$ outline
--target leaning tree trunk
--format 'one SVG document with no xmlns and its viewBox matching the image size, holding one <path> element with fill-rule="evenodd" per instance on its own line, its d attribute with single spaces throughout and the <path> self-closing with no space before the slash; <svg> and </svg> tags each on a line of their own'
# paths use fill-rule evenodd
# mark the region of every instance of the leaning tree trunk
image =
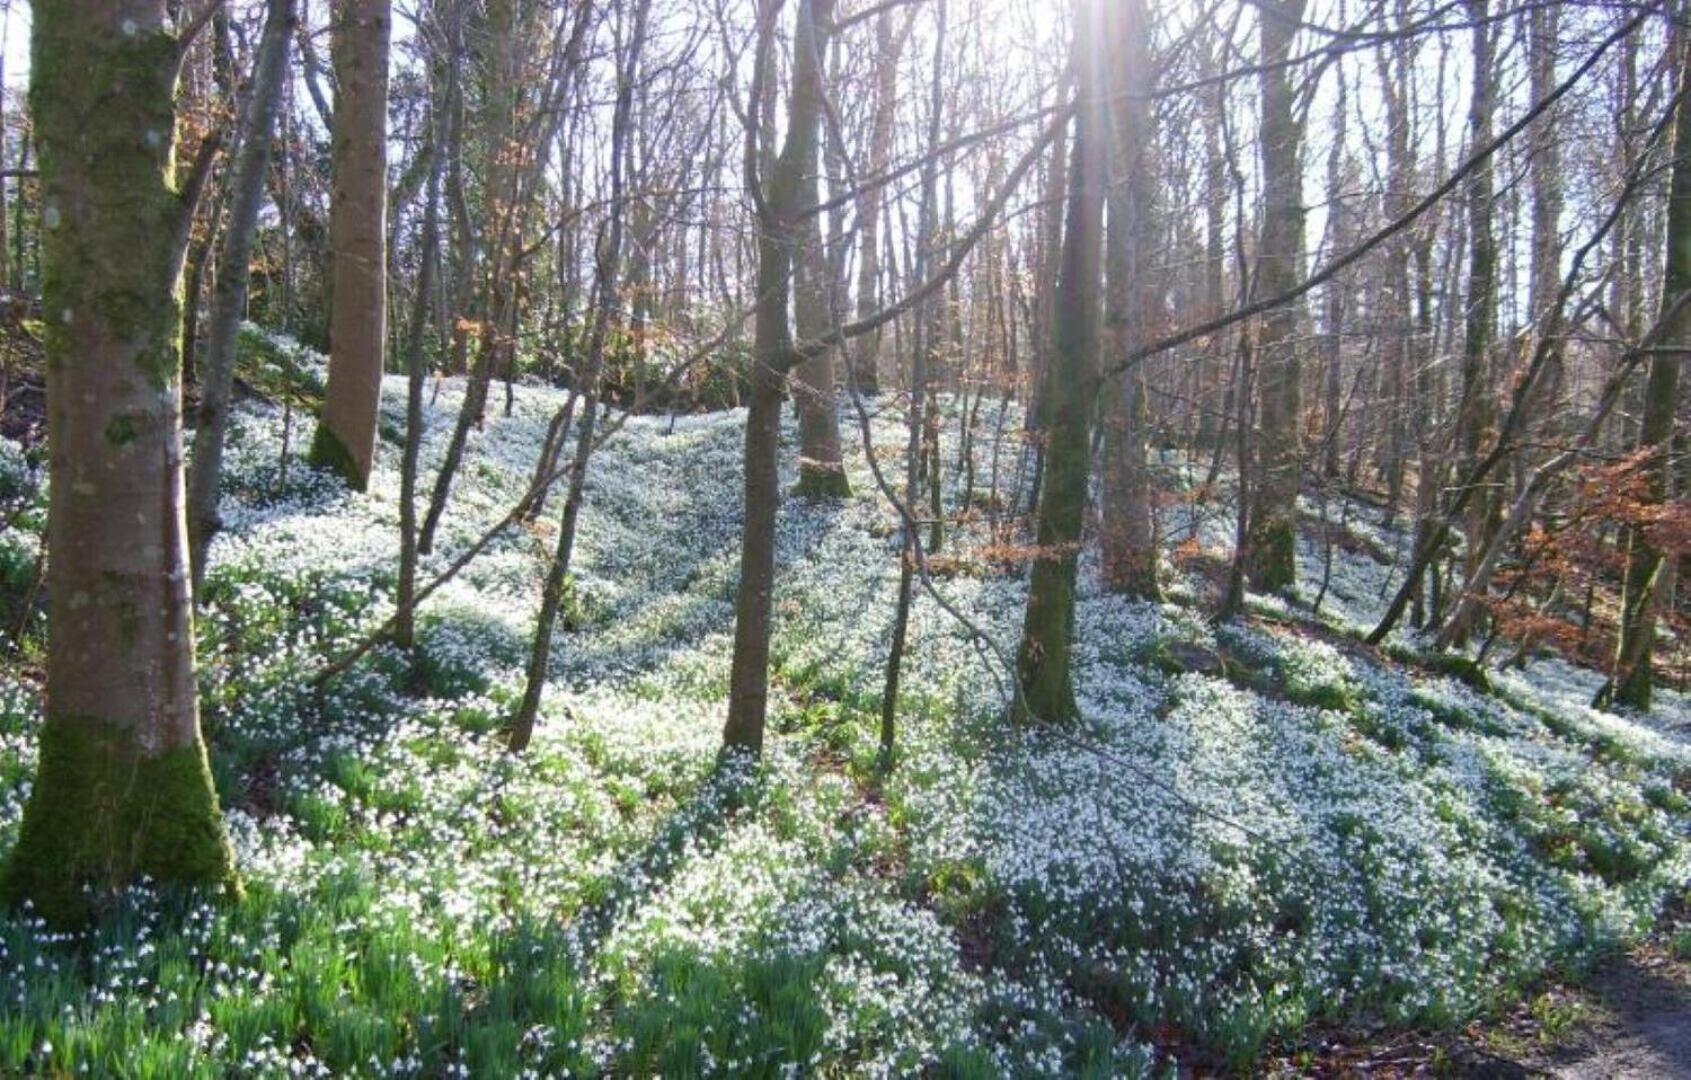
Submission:
<svg viewBox="0 0 1691 1080">
<path fill-rule="evenodd" d="M 294 0 L 269 0 L 267 18 L 259 50 L 232 182 L 232 200 L 220 254 L 197 415 L 188 496 L 188 517 L 192 579 L 196 596 L 202 592 L 208 549 L 219 528 L 218 498 L 240 323 L 245 315 L 253 237 L 264 196 L 264 186 L 294 23 Z"/>
<path fill-rule="evenodd" d="M 631 36 L 621 61 L 609 151 L 611 196 L 606 228 L 597 252 L 595 305 L 586 350 L 586 362 L 572 395 L 581 398 L 583 412 L 555 549 L 543 588 L 542 602 L 526 672 L 525 691 L 511 725 L 508 747 L 517 753 L 526 749 L 531 740 L 549 670 L 552 636 L 564 598 L 596 430 L 595 424 L 607 337 L 619 292 L 618 270 L 622 257 L 627 185 L 625 149 L 632 130 L 632 105 L 651 0 L 637 0 Z M 536 488 L 542 491 L 549 477 L 536 477 Z M 561 441 L 569 425 L 566 418 L 557 437 Z"/>
<path fill-rule="evenodd" d="M 1287 303 L 1264 315 L 1256 343 L 1260 367 L 1260 406 L 1255 501 L 1251 510 L 1244 562 L 1248 579 L 1258 591 L 1273 592 L 1292 587 L 1296 576 L 1296 503 L 1300 481 L 1301 365 L 1296 342 L 1298 307 Z M 1279 0 L 1262 5 L 1259 16 L 1263 70 L 1260 78 L 1263 199 L 1261 238 L 1258 256 L 1258 292 L 1264 296 L 1279 296 L 1296 288 L 1301 277 L 1304 219 L 1299 151 L 1303 136 L 1288 66 L 1291 48 L 1305 5 L 1304 0 Z"/>
<path fill-rule="evenodd" d="M 1079 106 L 1072 145 L 1065 233 L 1055 300 L 1052 350 L 1045 383 L 1046 444 L 1037 521 L 1037 550 L 1032 569 L 1018 660 L 1019 696 L 1013 713 L 1020 720 L 1055 722 L 1077 714 L 1071 673 L 1078 553 L 1088 493 L 1091 399 L 1089 390 L 1095 380 L 1100 334 L 1100 288 L 1108 135 L 1108 122 L 1100 50 L 1086 46 L 1100 40 L 1101 0 L 1076 0 L 1075 60 Z"/>
<path fill-rule="evenodd" d="M 1661 302 L 1664 318 L 1671 321 L 1663 333 L 1664 349 L 1652 355 L 1637 447 L 1647 454 L 1645 500 L 1658 507 L 1669 499 L 1673 481 L 1673 438 L 1679 401 L 1681 370 L 1691 352 L 1691 306 L 1682 302 L 1691 285 L 1691 103 L 1686 96 L 1691 90 L 1691 38 L 1686 36 L 1680 67 L 1682 89 L 1676 113 L 1672 182 L 1667 224 L 1667 247 Z M 1652 697 L 1652 652 L 1657 609 L 1673 567 L 1645 527 L 1629 528 L 1620 638 L 1611 675 L 1598 700 L 1648 710 Z"/>
<path fill-rule="evenodd" d="M 389 0 L 338 0 L 333 45 L 338 90 L 331 141 L 334 181 L 331 203 L 331 228 L 334 263 L 330 340 L 331 360 L 322 418 L 315 435 L 311 455 L 314 464 L 332 468 L 359 491 L 368 486 L 375 451 L 386 339 L 386 189 L 388 56 L 390 25 Z"/>
<path fill-rule="evenodd" d="M 29 898 L 55 924 L 76 922 L 138 876 L 191 885 L 235 885 L 234 870 L 199 728 L 183 495 L 178 294 L 187 207 L 172 179 L 178 46 L 168 31 L 163 0 L 36 0 L 33 10 L 31 101 L 41 174 L 51 493 L 47 536 L 49 609 L 46 703 L 37 772 L 3 888 L 11 899 Z"/>
</svg>

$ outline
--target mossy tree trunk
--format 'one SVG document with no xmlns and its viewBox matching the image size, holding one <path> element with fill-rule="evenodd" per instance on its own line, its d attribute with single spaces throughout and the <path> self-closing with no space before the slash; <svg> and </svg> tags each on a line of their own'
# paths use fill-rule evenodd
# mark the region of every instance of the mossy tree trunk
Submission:
<svg viewBox="0 0 1691 1080">
<path fill-rule="evenodd" d="M 1665 262 L 1661 304 L 1665 319 L 1671 320 L 1662 335 L 1664 348 L 1651 357 L 1637 447 L 1647 454 L 1645 498 L 1652 507 L 1665 503 L 1673 494 L 1673 442 L 1680 395 L 1681 370 L 1691 352 L 1691 308 L 1681 302 L 1691 287 L 1691 103 L 1685 95 L 1691 90 L 1691 37 L 1684 35 L 1679 71 L 1682 85 L 1676 116 L 1671 193 L 1668 209 Z M 1633 526 L 1628 531 L 1620 637 L 1610 678 L 1598 697 L 1599 704 L 1618 704 L 1648 710 L 1653 696 L 1652 653 L 1658 604 L 1668 592 L 1674 566 L 1644 528 Z"/>
<path fill-rule="evenodd" d="M 29 899 L 56 924 L 75 923 L 140 874 L 173 883 L 234 886 L 233 867 L 199 729 L 184 508 L 179 364 L 181 231 L 186 202 L 176 191 L 174 91 L 179 56 L 162 1 L 36 0 L 33 11 L 31 101 L 43 183 L 43 245 L 51 490 L 48 527 L 49 643 L 45 717 L 38 770 L 3 886 L 8 899 Z"/>
<path fill-rule="evenodd" d="M 388 55 L 391 20 L 388 0 L 338 0 L 334 6 L 333 57 L 338 89 L 331 140 L 333 183 L 330 226 L 334 261 L 330 340 L 331 359 L 322 417 L 310 451 L 313 463 L 337 470 L 350 486 L 362 491 L 367 487 L 374 458 L 386 342 L 387 128 Z"/>
<path fill-rule="evenodd" d="M 1296 578 L 1296 503 L 1301 477 L 1301 365 L 1297 341 L 1299 304 L 1284 304 L 1264 315 L 1257 338 L 1260 394 L 1254 503 L 1251 509 L 1244 562 L 1247 579 L 1258 591 L 1273 592 L 1291 588 Z M 1256 292 L 1263 296 L 1277 296 L 1294 290 L 1302 276 L 1304 217 L 1300 155 L 1303 132 L 1288 61 L 1305 5 L 1304 0 L 1272 0 L 1259 6 L 1262 72 L 1260 76 L 1262 197 L 1263 201 Z"/>
<path fill-rule="evenodd" d="M 1078 107 L 1072 144 L 1065 231 L 1053 313 L 1053 339 L 1045 385 L 1042 417 L 1047 437 L 1037 517 L 1037 554 L 1033 563 L 1018 659 L 1019 698 L 1015 710 L 1017 719 L 1056 722 L 1076 715 L 1071 669 L 1079 543 L 1087 504 L 1090 463 L 1090 419 L 1100 340 L 1103 234 L 1109 122 L 1105 91 L 1102 0 L 1076 0 L 1074 59 Z"/>
</svg>

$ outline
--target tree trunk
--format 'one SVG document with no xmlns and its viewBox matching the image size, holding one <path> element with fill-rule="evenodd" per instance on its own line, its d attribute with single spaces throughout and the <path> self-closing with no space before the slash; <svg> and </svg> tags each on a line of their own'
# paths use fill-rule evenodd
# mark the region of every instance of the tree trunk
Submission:
<svg viewBox="0 0 1691 1080">
<path fill-rule="evenodd" d="M 187 208 L 172 182 L 176 53 L 162 1 L 36 0 L 33 11 L 31 108 L 41 160 L 51 496 L 47 537 L 49 610 L 46 703 L 37 773 L 3 885 L 8 898 L 29 900 L 56 925 L 77 922 L 140 874 L 175 884 L 236 887 L 233 866 L 199 728 L 183 497 L 180 388 L 179 228 Z"/>
<path fill-rule="evenodd" d="M 812 46 L 816 25 L 831 22 L 834 0 L 800 0 L 794 39 L 792 85 L 786 141 L 767 173 L 769 178 L 759 204 L 757 298 L 754 310 L 753 366 L 744 456 L 745 511 L 724 750 L 761 754 L 766 716 L 769 647 L 775 567 L 775 523 L 780 499 L 778 460 L 780 417 L 787 362 L 794 346 L 789 319 L 792 297 L 789 276 L 797 252 L 803 200 L 803 163 L 814 159 L 819 133 L 823 91 L 819 50 Z M 767 80 L 773 44 L 767 29 L 759 41 L 759 66 Z M 759 155 L 747 153 L 748 185 L 761 185 Z"/>
<path fill-rule="evenodd" d="M 845 478 L 844 450 L 840 444 L 840 419 L 834 387 L 834 366 L 837 350 L 830 350 L 800 364 L 791 378 L 793 405 L 798 413 L 798 486 L 795 493 L 804 499 L 843 499 L 851 494 L 851 481 Z M 814 214 L 803 227 L 803 247 L 795 253 L 796 264 L 793 273 L 793 313 L 800 338 L 813 341 L 835 327 L 829 299 L 829 266 L 822 247 L 822 227 Z M 802 202 L 804 206 L 817 206 L 817 164 L 814 153 L 803 169 Z M 812 44 L 820 52 L 820 41 Z"/>
<path fill-rule="evenodd" d="M 1466 191 L 1469 226 L 1469 275 L 1463 357 L 1461 402 L 1458 419 L 1464 472 L 1470 470 L 1484 455 L 1495 434 L 1495 414 L 1491 382 L 1491 355 L 1497 304 L 1496 291 L 1497 250 L 1493 233 L 1494 177 L 1489 157 L 1471 173 Z M 1473 31 L 1473 67 L 1470 109 L 1470 143 L 1477 148 L 1492 140 L 1491 31 L 1485 20 L 1490 0 L 1467 0 L 1476 25 Z M 1465 576 L 1473 576 L 1496 517 L 1497 501 L 1491 483 L 1470 495 L 1464 520 Z M 1465 618 L 1453 631 L 1452 644 L 1465 645 L 1471 625 Z"/>
<path fill-rule="evenodd" d="M 625 148 L 632 129 L 632 103 L 651 0 L 637 0 L 632 31 L 621 62 L 610 143 L 611 195 L 608 223 L 597 254 L 597 293 L 585 367 L 575 388 L 584 405 L 554 556 L 548 570 L 527 671 L 524 695 L 512 722 L 509 749 L 519 752 L 526 749 L 531 739 L 548 673 L 552 637 L 567 585 L 580 509 L 584 498 L 587 469 L 594 442 L 598 397 L 606 340 L 618 296 L 618 270 L 622 254 L 625 211 Z"/>
<path fill-rule="evenodd" d="M 1156 246 L 1154 133 L 1149 93 L 1153 80 L 1149 52 L 1150 19 L 1143 0 L 1116 0 L 1106 14 L 1106 52 L 1121 51 L 1111 67 L 1109 85 L 1113 131 L 1106 245 L 1106 355 L 1116 359 L 1147 340 L 1160 320 L 1161 295 L 1154 271 Z M 1145 366 L 1142 362 L 1105 381 L 1103 392 L 1104 435 L 1101 546 L 1105 583 L 1111 590 L 1147 599 L 1159 599 L 1158 564 L 1147 435 L 1149 420 Z"/>
<path fill-rule="evenodd" d="M 400 549 L 394 639 L 401 649 L 411 649 L 415 641 L 416 580 L 419 557 L 416 506 L 420 453 L 424 432 L 424 389 L 429 367 L 427 352 L 428 313 L 434 290 L 440 243 L 439 217 L 443 166 L 441 125 L 451 123 L 450 102 L 455 95 L 460 59 L 455 55 L 445 57 L 447 89 L 432 106 L 429 118 L 429 145 L 432 150 L 422 209 L 417 288 L 406 333 L 407 397 L 405 442 L 402 455 L 400 486 Z"/>
<path fill-rule="evenodd" d="M 231 184 L 231 206 L 221 249 L 196 420 L 188 496 L 188 522 L 193 585 L 196 597 L 202 592 L 208 549 L 219 528 L 218 499 L 240 324 L 245 317 L 253 236 L 264 197 L 264 186 L 293 29 L 293 0 L 269 0 L 267 18 L 258 53 Z"/>
<path fill-rule="evenodd" d="M 1691 287 L 1691 99 L 1691 36 L 1684 34 L 1680 68 L 1681 94 L 1677 108 L 1661 305 L 1665 317 L 1672 319 L 1663 336 L 1664 348 L 1651 357 L 1637 447 L 1648 454 L 1646 497 L 1650 506 L 1660 506 L 1671 497 L 1673 482 L 1673 438 L 1679 402 L 1681 370 L 1691 352 L 1691 306 L 1680 302 Z M 1661 549 L 1654 544 L 1647 529 L 1634 526 L 1628 530 L 1620 638 L 1610 679 L 1598 697 L 1600 703 L 1611 702 L 1643 710 L 1650 708 L 1653 686 L 1652 655 L 1657 609 L 1673 568 Z"/>
<path fill-rule="evenodd" d="M 795 494 L 813 500 L 848 497 L 851 490 L 844 466 L 835 389 L 836 350 L 830 349 L 799 365 L 790 382 L 800 427 L 799 477 Z M 800 229 L 801 247 L 794 254 L 794 315 L 800 339 L 813 340 L 827 334 L 834 322 L 829 293 L 832 279 L 822 240 L 820 217 L 812 211 Z M 820 139 L 810 139 L 806 159 L 799 166 L 798 203 L 807 211 L 819 204 Z M 815 67 L 819 95 L 822 90 L 821 58 L 827 48 L 826 23 L 810 26 L 808 34 L 795 39 L 794 48 L 810 52 L 802 61 Z"/>
<path fill-rule="evenodd" d="M 869 175 L 873 177 L 882 174 L 889 166 L 896 118 L 898 58 L 910 24 L 903 33 L 895 33 L 891 11 L 883 11 L 876 19 L 876 94 L 870 141 Z M 879 231 L 884 194 L 879 188 L 871 188 L 858 197 L 860 247 L 857 289 L 857 311 L 862 318 L 878 309 L 880 298 L 880 275 Z M 852 354 L 853 374 L 856 390 L 867 394 L 878 393 L 881 336 L 878 332 L 866 335 L 857 343 Z"/>
<path fill-rule="evenodd" d="M 1023 721 L 1058 722 L 1077 714 L 1071 672 L 1078 552 L 1088 495 L 1091 398 L 1100 340 L 1100 292 L 1108 137 L 1101 50 L 1088 46 L 1102 39 L 1102 0 L 1076 0 L 1074 59 L 1078 110 L 1072 149 L 1065 234 L 1054 308 L 1053 343 L 1045 386 L 1046 449 L 1037 519 L 1037 553 L 1033 564 L 1018 660 L 1020 693 L 1014 716 Z"/>
<path fill-rule="evenodd" d="M 1256 343 L 1260 383 L 1260 433 L 1256 463 L 1258 471 L 1244 562 L 1247 579 L 1260 592 L 1276 592 L 1293 586 L 1296 576 L 1296 506 L 1301 470 L 1301 365 L 1296 340 L 1299 306 L 1286 303 L 1265 314 Z M 1272 0 L 1259 9 L 1262 63 L 1266 66 L 1260 77 L 1263 217 L 1257 273 L 1259 295 L 1274 296 L 1293 290 L 1301 280 L 1304 220 L 1299 153 L 1303 135 L 1287 65 L 1305 0 Z"/>
<path fill-rule="evenodd" d="M 912 606 L 914 577 L 920 556 L 918 535 L 912 519 L 902 522 L 900 575 L 882 695 L 879 758 L 882 769 L 890 768 L 896 743 L 896 720 L 903 661 Z M 922 305 L 914 316 L 916 345 L 912 352 L 910 379 L 910 401 L 906 436 L 905 509 L 911 516 L 917 512 L 922 478 L 922 437 L 927 425 L 929 374 L 927 338 L 932 330 L 931 303 Z M 949 0 L 941 0 L 937 3 L 928 137 L 931 144 L 938 129 L 943 92 L 940 80 L 949 25 Z M 936 160 L 924 164 L 920 213 L 924 235 L 919 246 L 915 278 L 925 280 L 932 253 L 931 218 Z"/>
<path fill-rule="evenodd" d="M 368 486 L 376 445 L 386 338 L 386 197 L 388 50 L 391 24 L 388 0 L 342 0 L 336 5 L 333 50 L 338 90 L 331 141 L 334 182 L 331 204 L 331 228 L 334 263 L 330 337 L 331 359 L 322 417 L 313 441 L 311 460 L 317 465 L 332 468 L 358 491 Z"/>
</svg>

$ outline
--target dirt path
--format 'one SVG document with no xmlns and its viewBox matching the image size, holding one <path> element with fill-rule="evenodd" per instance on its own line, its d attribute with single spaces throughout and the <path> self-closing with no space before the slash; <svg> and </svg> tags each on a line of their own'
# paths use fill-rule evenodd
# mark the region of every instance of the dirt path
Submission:
<svg viewBox="0 0 1691 1080">
<path fill-rule="evenodd" d="M 1599 971 L 1583 991 L 1592 1008 L 1590 1022 L 1579 1024 L 1547 1052 L 1527 1058 L 1522 1063 L 1562 1078 L 1691 1078 L 1691 964 L 1648 953 L 1630 955 Z"/>
<path fill-rule="evenodd" d="M 1638 949 L 1604 963 L 1579 983 L 1548 985 L 1503 1015 L 1472 1024 L 1460 1032 L 1382 1032 L 1375 1036 L 1318 1032 L 1299 1052 L 1259 1062 L 1260 1075 L 1337 1080 L 1438 1076 L 1498 1080 L 1534 1080 L 1549 1077 L 1571 1080 L 1691 1080 L 1691 920 L 1681 911 L 1664 919 L 1664 926 Z"/>
</svg>

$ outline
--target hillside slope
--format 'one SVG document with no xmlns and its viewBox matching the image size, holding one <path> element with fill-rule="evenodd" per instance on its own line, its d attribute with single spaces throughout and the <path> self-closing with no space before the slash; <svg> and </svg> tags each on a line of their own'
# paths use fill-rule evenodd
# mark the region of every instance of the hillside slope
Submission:
<svg viewBox="0 0 1691 1080">
<path fill-rule="evenodd" d="M 1060 732 L 1007 730 L 994 653 L 924 596 L 915 609 L 895 773 L 875 778 L 875 717 L 897 573 L 896 518 L 877 498 L 858 446 L 850 502 L 781 511 L 772 749 L 763 767 L 717 770 L 737 553 L 741 413 L 633 420 L 594 462 L 567 626 L 560 628 L 540 732 L 528 756 L 507 755 L 497 733 L 517 694 L 552 525 L 511 532 L 429 603 L 414 664 L 387 648 L 317 695 L 309 677 L 389 611 L 397 539 L 397 446 L 384 441 L 372 494 L 353 497 L 300 467 L 297 415 L 284 476 L 280 414 L 252 406 L 231 432 L 228 534 L 216 544 L 200 631 L 206 725 L 248 895 L 237 907 L 134 889 L 87 942 L 56 939 L 25 913 L 0 916 L 0 1072 L 87 1068 L 130 1075 L 312 1074 L 437 1075 L 899 1073 L 1132 1075 L 1168 1062 L 1248 1068 L 1272 1038 L 1294 1038 L 1309 1025 L 1449 1025 L 1508 1001 L 1530 982 L 1641 934 L 1691 884 L 1691 708 L 1671 692 L 1651 717 L 1622 717 L 1586 708 L 1596 676 L 1544 660 L 1478 691 L 1422 661 L 1411 640 L 1379 653 L 1355 643 L 1391 573 L 1362 550 L 1339 550 L 1318 621 L 1280 599 L 1254 598 L 1249 619 L 1213 627 L 1194 609 L 1083 593 L 1078 672 L 1084 723 Z M 520 386 L 514 412 L 476 432 L 431 564 L 438 569 L 518 499 L 560 393 Z M 27 643 L 0 641 L 0 851 L 10 847 L 29 786 L 40 706 Z M 1022 582 L 970 558 L 936 587 L 1007 650 L 1019 625 Z M 437 461 L 463 386 L 449 379 L 434 390 L 425 461 Z M 1228 525 L 1170 510 L 1165 531 L 1220 545 Z M 9 564 L 32 560 L 39 539 L 20 526 L 0 536 Z M 890 415 L 874 429 L 879 452 L 894 461 L 904 436 Z M 1350 518 L 1387 550 L 1400 541 L 1359 508 Z M 385 426 L 402 425 L 403 384 L 388 382 Z M 0 462 L 19 488 L 27 466 L 14 448 Z"/>
</svg>

